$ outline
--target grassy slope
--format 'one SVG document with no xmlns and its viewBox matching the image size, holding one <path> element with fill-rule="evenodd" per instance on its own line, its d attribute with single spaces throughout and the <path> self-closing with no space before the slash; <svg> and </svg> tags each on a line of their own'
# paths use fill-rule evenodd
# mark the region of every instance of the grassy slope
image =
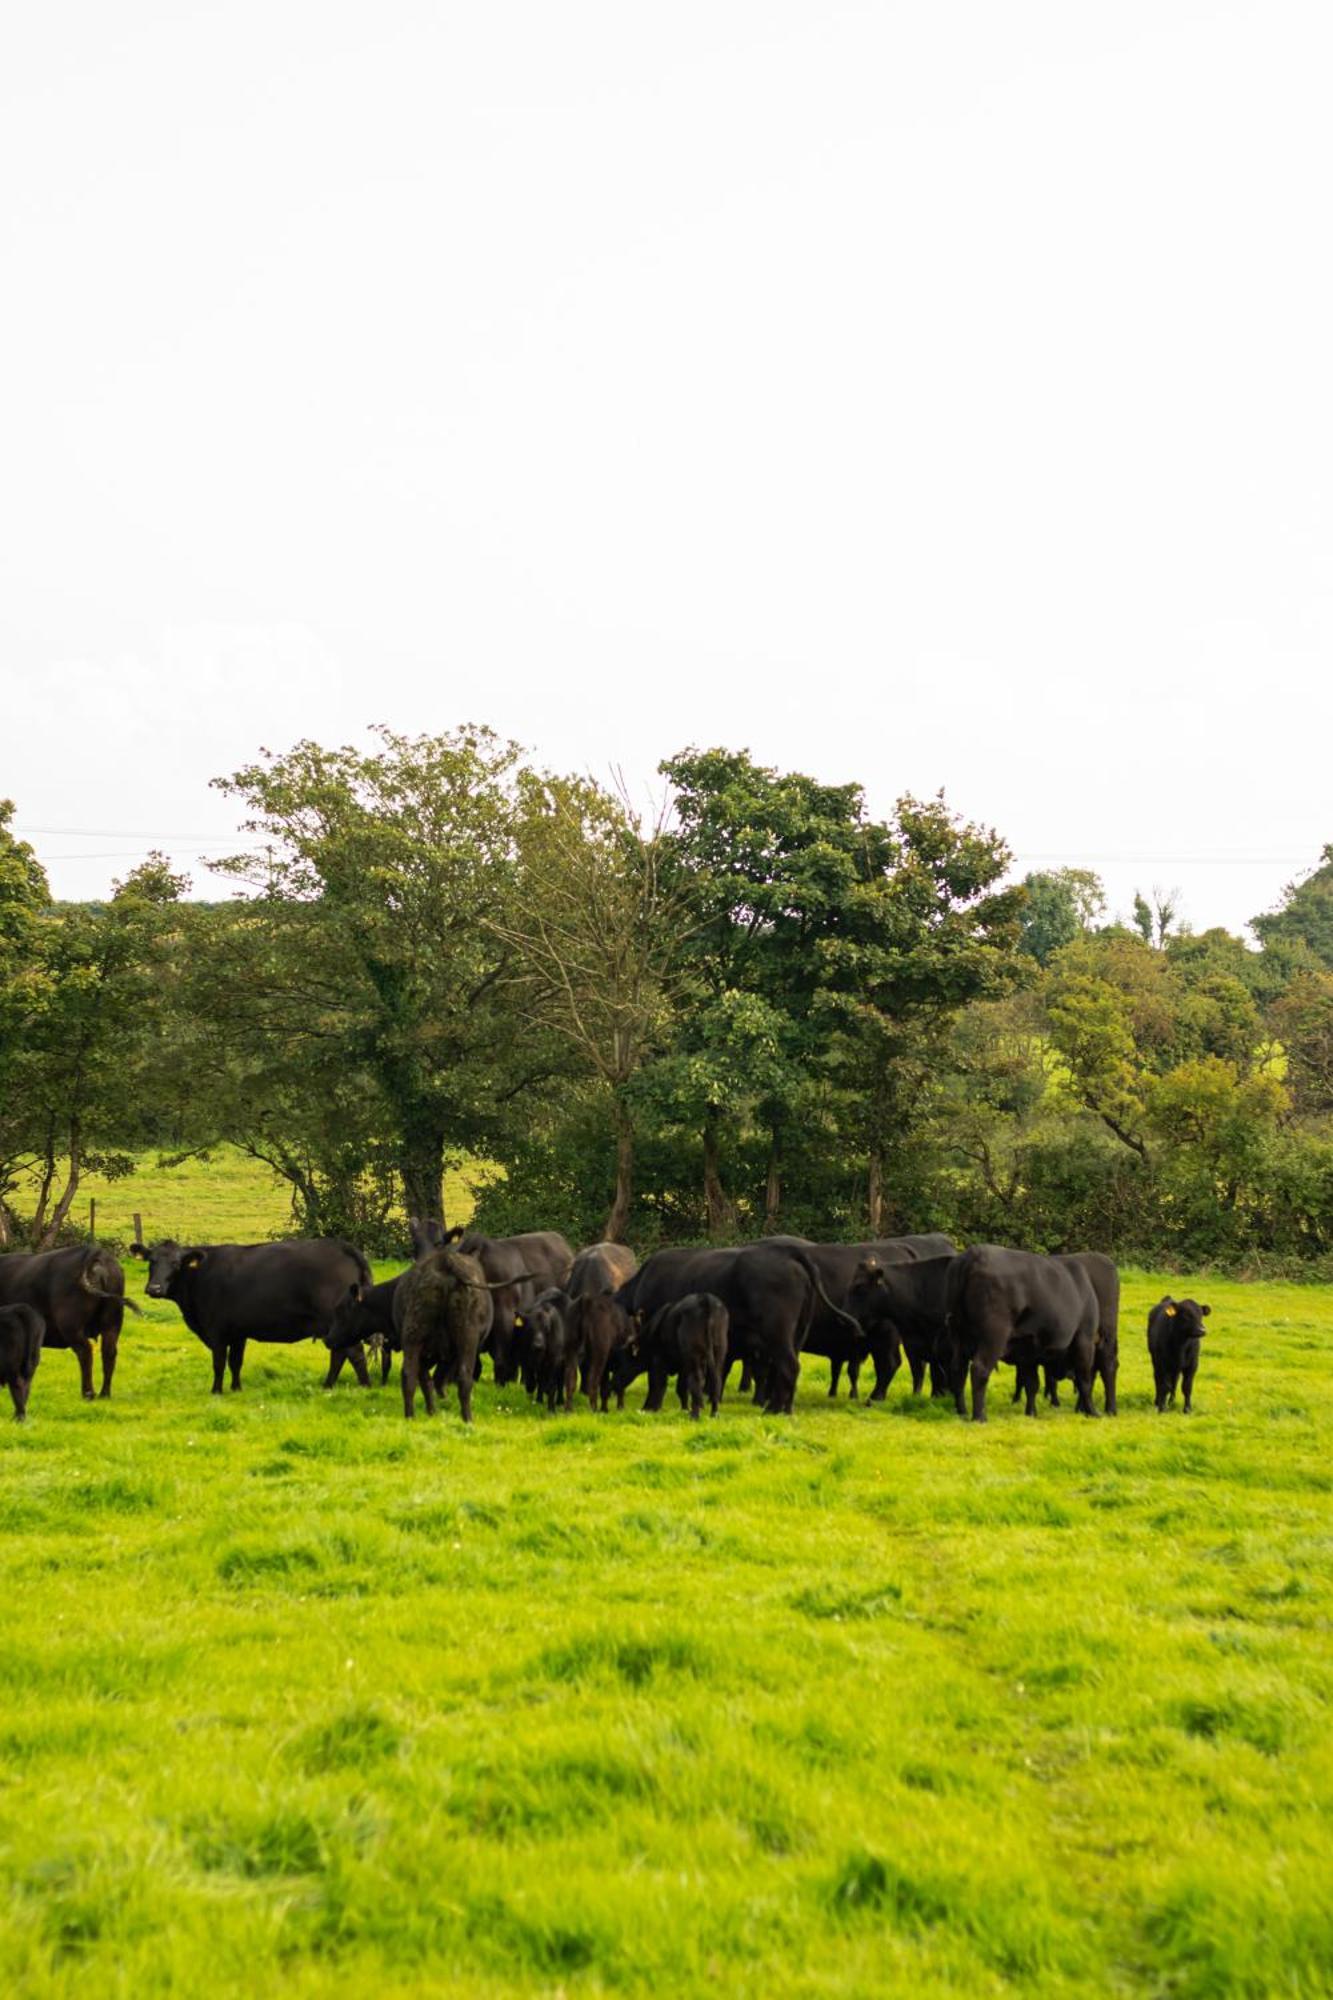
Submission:
<svg viewBox="0 0 1333 2000">
<path fill-rule="evenodd" d="M 319 1350 L 251 1348 L 243 1395 L 212 1401 L 206 1353 L 163 1304 L 126 1332 L 115 1401 L 83 1406 L 68 1354 L 43 1362 L 28 1430 L 0 1424 L 6 1590 L 0 1603 L 0 1990 L 35 1995 L 697 1992 L 828 1995 L 1110 1991 L 1214 1995 L 1325 1992 L 1333 1959 L 1329 1614 L 1333 1427 L 1322 1392 L 1333 1305 L 1319 1289 L 1216 1284 L 1194 1419 L 1152 1413 L 1141 1327 L 1158 1282 L 1128 1281 L 1121 1418 L 1091 1425 L 1064 1410 L 1028 1424 L 1001 1398 L 984 1432 L 893 1390 L 887 1408 L 825 1406 L 823 1364 L 808 1364 L 794 1422 L 769 1421 L 734 1400 L 698 1427 L 676 1414 L 544 1417 L 486 1380 L 471 1434 L 455 1413 L 405 1426 L 397 1390 L 319 1392 Z"/>
<path fill-rule="evenodd" d="M 139 1213 L 150 1238 L 173 1237 L 185 1242 L 261 1241 L 293 1230 L 290 1188 L 266 1166 L 231 1146 L 218 1146 L 207 1159 L 191 1158 L 175 1166 L 158 1166 L 156 1153 L 142 1155 L 134 1175 L 110 1183 L 98 1175 L 84 1175 L 71 1219 L 83 1230 L 88 1225 L 90 1199 L 96 1199 L 98 1235 L 129 1243 L 133 1233 L 133 1214 Z M 444 1186 L 445 1211 L 451 1223 L 469 1220 L 473 1210 L 473 1197 L 465 1168 L 447 1171 Z"/>
</svg>

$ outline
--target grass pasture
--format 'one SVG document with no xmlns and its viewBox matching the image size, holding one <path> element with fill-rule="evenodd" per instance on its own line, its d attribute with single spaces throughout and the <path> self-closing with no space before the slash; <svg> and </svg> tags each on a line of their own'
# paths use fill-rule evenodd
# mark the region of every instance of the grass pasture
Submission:
<svg viewBox="0 0 1333 2000">
<path fill-rule="evenodd" d="M 910 1399 L 900 1377 L 883 1408 L 826 1404 L 824 1364 L 807 1363 L 794 1420 L 770 1420 L 732 1398 L 718 1418 L 547 1416 L 485 1381 L 470 1434 L 455 1412 L 405 1425 L 398 1390 L 318 1389 L 322 1349 L 250 1349 L 243 1394 L 212 1400 L 207 1354 L 165 1304 L 126 1328 L 114 1401 L 85 1407 L 67 1353 L 43 1360 L 26 1430 L 0 1423 L 5 1588 L 0 1603 L 0 1991 L 28 1996 L 144 1995 L 973 1994 L 1301 1995 L 1328 1992 L 1333 1965 L 1332 1428 L 1324 1386 L 1333 1300 L 1318 1288 L 1208 1283 L 1212 1314 L 1192 1419 L 1153 1413 L 1142 1325 L 1163 1281 L 1127 1279 L 1121 1417 L 1091 1425 L 1066 1409 L 1027 1423 L 999 1390 L 984 1431 Z"/>
<path fill-rule="evenodd" d="M 84 1172 L 70 1221 L 83 1231 L 88 1227 L 90 1199 L 96 1201 L 97 1236 L 127 1244 L 133 1237 L 133 1214 L 139 1213 L 150 1238 L 173 1237 L 182 1242 L 258 1242 L 294 1232 L 290 1187 L 270 1167 L 234 1146 L 220 1143 L 205 1156 L 192 1156 L 165 1166 L 152 1151 L 139 1156 L 133 1176 L 110 1181 L 100 1174 Z M 499 1170 L 478 1161 L 446 1170 L 443 1189 L 445 1213 L 451 1224 L 469 1221 L 474 1210 L 473 1181 Z"/>
</svg>

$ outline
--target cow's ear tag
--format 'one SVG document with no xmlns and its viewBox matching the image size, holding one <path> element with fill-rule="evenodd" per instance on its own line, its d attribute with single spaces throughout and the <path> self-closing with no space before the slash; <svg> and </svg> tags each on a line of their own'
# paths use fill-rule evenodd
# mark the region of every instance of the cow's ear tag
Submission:
<svg viewBox="0 0 1333 2000">
<path fill-rule="evenodd" d="M 1177 1307 L 1173 1304 L 1168 1304 L 1165 1309 L 1166 1316 L 1175 1316 L 1177 1312 Z"/>
<path fill-rule="evenodd" d="M 184 1268 L 191 1270 L 199 1268 L 203 1261 L 203 1257 L 202 1253 L 197 1251 L 192 1253 L 185 1259 Z"/>
</svg>

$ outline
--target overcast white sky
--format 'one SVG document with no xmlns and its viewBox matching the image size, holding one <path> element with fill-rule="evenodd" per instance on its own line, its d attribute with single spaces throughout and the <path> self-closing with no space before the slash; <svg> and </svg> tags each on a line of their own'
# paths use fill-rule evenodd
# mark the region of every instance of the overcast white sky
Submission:
<svg viewBox="0 0 1333 2000">
<path fill-rule="evenodd" d="M 1240 926 L 1333 839 L 1333 509 L 1332 12 L 1325 2 L 833 0 L 403 4 L 47 0 L 7 11 L 0 60 L 0 795 L 12 795 L 60 894 L 96 894 L 157 843 L 217 894 L 200 853 L 226 851 L 235 817 L 207 779 L 301 735 L 353 741 L 376 719 L 413 731 L 486 720 L 552 765 L 649 783 L 658 759 L 691 742 L 747 746 L 762 760 L 864 785 L 873 808 L 942 787 L 952 805 L 1003 830 L 1025 866 L 1094 865 L 1123 909 L 1136 885 L 1180 886 L 1193 923 Z"/>
</svg>

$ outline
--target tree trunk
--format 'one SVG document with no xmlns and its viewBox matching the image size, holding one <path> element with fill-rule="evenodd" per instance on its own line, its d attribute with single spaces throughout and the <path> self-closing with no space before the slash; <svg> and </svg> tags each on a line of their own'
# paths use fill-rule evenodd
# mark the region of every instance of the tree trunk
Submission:
<svg viewBox="0 0 1333 2000">
<path fill-rule="evenodd" d="M 407 1214 L 425 1219 L 445 1220 L 442 1193 L 444 1136 L 435 1132 L 406 1135 L 399 1153 L 399 1166 Z"/>
<path fill-rule="evenodd" d="M 37 1239 L 35 1247 L 40 1251 L 54 1247 L 78 1189 L 81 1178 L 81 1132 L 77 1120 L 71 1123 L 69 1150 L 69 1167 L 65 1186 L 45 1228 Z"/>
<path fill-rule="evenodd" d="M 616 1179 L 613 1203 L 604 1228 L 604 1241 L 622 1242 L 630 1214 L 633 1192 L 634 1138 L 633 1126 L 628 1113 L 617 1103 L 615 1111 L 616 1133 Z"/>
<path fill-rule="evenodd" d="M 777 1126 L 771 1128 L 765 1187 L 765 1227 L 768 1234 L 776 1233 L 780 1217 L 782 1189 L 781 1136 Z"/>
<path fill-rule="evenodd" d="M 737 1219 L 734 1207 L 727 1196 L 721 1180 L 718 1157 L 717 1119 L 710 1113 L 703 1127 L 704 1174 L 703 1179 L 708 1233 L 711 1240 L 723 1241 L 735 1236 Z"/>
<path fill-rule="evenodd" d="M 878 1239 L 882 1233 L 884 1204 L 883 1193 L 883 1156 L 880 1148 L 876 1146 L 871 1150 L 868 1166 L 867 1190 L 868 1233 L 871 1239 Z"/>
</svg>

